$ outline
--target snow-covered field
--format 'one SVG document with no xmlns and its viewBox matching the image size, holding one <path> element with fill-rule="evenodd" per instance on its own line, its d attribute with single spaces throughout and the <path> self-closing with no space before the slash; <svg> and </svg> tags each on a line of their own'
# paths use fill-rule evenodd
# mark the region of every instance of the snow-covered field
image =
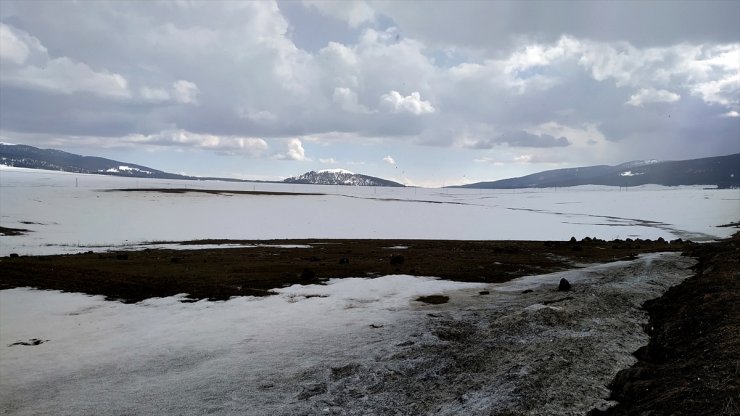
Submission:
<svg viewBox="0 0 740 416">
<path fill-rule="evenodd" d="M 0 168 L 0 226 L 32 230 L 26 236 L 0 237 L 0 256 L 11 254 L 45 254 L 105 249 L 148 242 L 200 239 L 377 238 L 399 239 L 560 240 L 576 237 L 673 239 L 678 237 L 701 241 L 729 236 L 734 229 L 716 227 L 740 219 L 740 190 L 721 190 L 690 187 L 671 188 L 652 186 L 624 189 L 612 187 L 581 187 L 565 189 L 499 190 L 437 189 L 327 186 L 201 181 L 171 181 L 123 178 L 22 169 Z M 200 193 L 170 194 L 151 192 L 104 192 L 109 189 L 157 187 L 232 190 L 319 193 L 324 195 L 217 195 Z"/>
<path fill-rule="evenodd" d="M 648 341 L 641 328 L 646 319 L 639 306 L 688 276 L 692 259 L 659 252 L 634 260 L 541 276 L 532 276 L 497 285 L 455 283 L 428 277 L 395 276 L 333 280 L 324 286 L 292 286 L 265 298 L 238 297 L 224 302 L 181 303 L 179 296 L 126 304 L 80 294 L 22 288 L 0 291 L 0 413 L 21 415 L 220 414 L 280 415 L 364 414 L 581 414 L 592 407 L 606 404 L 606 385 L 620 369 L 632 364 L 631 352 Z M 705 189 L 700 187 L 580 188 L 500 191 L 378 188 L 146 180 L 3 168 L 0 172 L 0 226 L 32 230 L 23 236 L 0 236 L 0 254 L 43 254 L 142 247 L 141 243 L 198 239 L 369 238 L 410 239 L 486 239 L 651 238 L 709 240 L 729 236 L 735 229 L 717 226 L 740 220 L 740 191 Z M 110 189 L 162 187 L 322 194 L 318 195 L 283 195 L 132 192 L 106 192 Z M 413 300 L 419 295 L 446 294 L 450 303 L 429 306 Z M 554 289 L 562 276 L 574 283 L 567 296 Z"/>
</svg>

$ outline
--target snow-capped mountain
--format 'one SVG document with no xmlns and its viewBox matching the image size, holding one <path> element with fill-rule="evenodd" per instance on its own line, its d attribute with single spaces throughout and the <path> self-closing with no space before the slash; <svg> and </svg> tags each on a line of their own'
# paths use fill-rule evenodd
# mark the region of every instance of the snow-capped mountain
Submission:
<svg viewBox="0 0 740 416">
<path fill-rule="evenodd" d="M 403 187 L 404 185 L 392 181 L 370 176 L 359 174 L 343 169 L 324 169 L 326 170 L 311 171 L 298 176 L 289 178 L 284 180 L 285 183 L 308 184 L 335 185 L 364 186 L 380 186 Z"/>
</svg>

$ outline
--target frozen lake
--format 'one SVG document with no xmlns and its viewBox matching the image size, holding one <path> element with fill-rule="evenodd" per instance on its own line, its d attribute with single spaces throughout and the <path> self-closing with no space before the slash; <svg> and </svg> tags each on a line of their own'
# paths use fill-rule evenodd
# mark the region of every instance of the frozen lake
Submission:
<svg viewBox="0 0 740 416">
<path fill-rule="evenodd" d="M 0 236 L 0 254 L 46 254 L 124 248 L 146 242 L 203 239 L 271 239 L 316 238 L 521 240 L 563 240 L 571 237 L 626 238 L 681 238 L 702 241 L 727 237 L 735 229 L 717 226 L 740 220 L 740 190 L 720 190 L 697 187 L 670 187 L 648 186 L 625 189 L 593 186 L 551 189 L 491 190 L 324 186 L 206 181 L 173 181 L 124 178 L 0 167 L 0 226 L 32 230 L 24 236 Z M 135 192 L 105 192 L 120 188 L 181 188 L 299 193 L 318 193 L 322 195 L 267 195 Z"/>
</svg>

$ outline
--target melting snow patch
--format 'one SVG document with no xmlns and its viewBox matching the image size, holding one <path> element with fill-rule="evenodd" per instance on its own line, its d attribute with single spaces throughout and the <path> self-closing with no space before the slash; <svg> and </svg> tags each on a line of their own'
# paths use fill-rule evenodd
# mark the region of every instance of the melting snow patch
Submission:
<svg viewBox="0 0 740 416">
<path fill-rule="evenodd" d="M 50 340 L 30 347 L 4 347 L 0 360 L 0 414 L 222 414 L 283 415 L 332 413 L 352 415 L 387 414 L 488 415 L 502 413 L 542 415 L 583 413 L 596 406 L 608 406 L 606 385 L 619 370 L 635 362 L 631 352 L 648 341 L 641 327 L 647 320 L 639 305 L 687 277 L 693 260 L 673 253 L 646 255 L 634 261 L 609 264 L 490 285 L 462 283 L 400 275 L 375 278 L 332 279 L 322 286 L 294 286 L 275 290 L 275 295 L 264 298 L 242 297 L 220 302 L 181 303 L 182 296 L 152 299 L 136 304 L 113 303 L 97 296 L 26 289 L 0 290 L 0 348 L 21 340 Z M 413 301 L 414 297 L 443 294 L 450 297 L 450 303 L 435 306 Z M 555 290 L 562 276 L 574 284 L 567 295 Z M 490 291 L 490 296 L 477 296 L 482 287 Z M 522 287 L 533 291 L 521 294 Z"/>
</svg>

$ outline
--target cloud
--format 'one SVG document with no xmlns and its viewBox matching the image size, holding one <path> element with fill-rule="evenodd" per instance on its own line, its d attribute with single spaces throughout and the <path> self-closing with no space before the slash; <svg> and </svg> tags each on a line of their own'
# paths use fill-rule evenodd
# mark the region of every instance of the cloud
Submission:
<svg viewBox="0 0 740 416">
<path fill-rule="evenodd" d="M 566 137 L 562 136 L 557 138 L 548 134 L 534 134 L 521 130 L 501 134 L 493 139 L 469 140 L 463 143 L 464 147 L 476 149 L 488 149 L 505 144 L 512 147 L 527 147 L 540 148 L 563 147 L 571 145 L 570 141 Z"/>
<path fill-rule="evenodd" d="M 104 97 L 117 98 L 127 98 L 131 97 L 126 78 L 122 75 L 104 70 L 96 71 L 86 64 L 67 57 L 50 58 L 47 54 L 47 50 L 38 39 L 21 30 L 5 24 L 0 24 L 0 44 L 2 44 L 0 58 L 10 61 L 17 65 L 5 68 L 0 73 L 0 83 L 50 91 L 55 93 L 70 94 L 82 92 L 89 93 Z M 28 59 L 34 54 L 34 60 Z"/>
<path fill-rule="evenodd" d="M 172 97 L 175 102 L 183 104 L 193 104 L 197 103 L 197 98 L 199 90 L 196 84 L 192 82 L 184 80 L 179 80 L 174 82 L 172 88 Z"/>
<path fill-rule="evenodd" d="M 233 155 L 238 154 L 253 157 L 257 157 L 263 155 L 268 148 L 266 141 L 260 138 L 240 137 L 231 136 L 227 137 L 208 134 L 199 134 L 180 129 L 176 130 L 166 130 L 158 133 L 146 135 L 140 134 L 134 134 L 122 138 L 122 142 L 140 145 L 183 147 L 195 148 L 207 150 L 212 150 L 222 154 L 228 154 Z"/>
<path fill-rule="evenodd" d="M 383 158 L 382 160 L 386 163 L 390 165 L 395 165 L 396 163 L 394 159 L 389 155 L 388 155 L 384 157 Z"/>
<path fill-rule="evenodd" d="M 337 164 L 338 162 L 336 159 L 332 158 L 319 158 L 319 161 L 324 164 Z"/>
<path fill-rule="evenodd" d="M 555 40 L 565 33 L 580 38 L 588 38 L 603 42 L 625 41 L 643 47 L 661 46 L 686 42 L 691 43 L 713 43 L 736 42 L 738 38 L 738 16 L 740 8 L 737 2 L 715 1 L 711 2 L 691 0 L 681 2 L 681 8 L 670 2 L 658 1 L 628 2 L 568 2 L 539 0 L 520 2 L 513 1 L 467 2 L 436 2 L 421 12 L 416 2 L 382 2 L 372 3 L 378 12 L 390 18 L 410 36 L 439 48 L 456 47 L 474 50 L 505 50 L 521 42 L 522 38 L 542 40 L 546 42 Z"/>
<path fill-rule="evenodd" d="M 282 160 L 309 161 L 305 154 L 305 151 L 300 140 L 295 138 L 293 139 L 289 139 L 286 144 L 287 150 L 283 153 L 276 154 L 275 158 Z"/>
<path fill-rule="evenodd" d="M 46 55 L 46 50 L 37 39 L 31 36 L 27 33 L 0 22 L 0 45 L 3 45 L 0 49 L 0 59 L 9 61 L 17 65 L 24 64 L 34 50 Z"/>
<path fill-rule="evenodd" d="M 158 88 L 142 87 L 140 91 L 140 95 L 145 101 L 152 102 L 172 102 L 182 104 L 197 104 L 197 96 L 199 92 L 198 86 L 191 82 L 183 80 L 179 80 L 174 82 L 169 90 Z"/>
<path fill-rule="evenodd" d="M 357 94 L 352 89 L 344 87 L 335 87 L 333 95 L 333 101 L 338 104 L 341 109 L 347 112 L 364 114 L 370 112 L 367 108 L 359 103 Z"/>
<path fill-rule="evenodd" d="M 641 107 L 646 103 L 658 103 L 662 102 L 667 103 L 671 103 L 679 100 L 681 95 L 665 90 L 661 90 L 642 88 L 637 93 L 633 94 L 625 104 L 632 105 L 632 106 Z"/>
<path fill-rule="evenodd" d="M 305 6 L 316 10 L 323 15 L 338 19 L 346 22 L 350 27 L 355 28 L 365 23 L 374 21 L 375 17 L 375 10 L 364 1 L 353 0 L 335 1 L 309 0 L 303 0 L 302 3 Z"/>
<path fill-rule="evenodd" d="M 394 113 L 408 112 L 417 115 L 433 113 L 435 109 L 429 101 L 421 100 L 420 92 L 413 92 L 409 95 L 404 97 L 398 91 L 393 90 L 388 93 L 381 96 L 381 104 Z"/>
</svg>

